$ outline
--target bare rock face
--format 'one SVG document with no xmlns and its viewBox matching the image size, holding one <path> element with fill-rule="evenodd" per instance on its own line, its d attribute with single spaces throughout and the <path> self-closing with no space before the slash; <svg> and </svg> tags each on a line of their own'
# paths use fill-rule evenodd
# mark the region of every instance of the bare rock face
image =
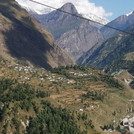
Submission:
<svg viewBox="0 0 134 134">
<path fill-rule="evenodd" d="M 58 42 L 59 46 L 65 50 L 76 60 L 81 56 L 88 50 L 92 48 L 97 42 L 103 39 L 103 37 L 101 35 L 100 31 L 96 28 L 90 25 L 90 23 L 85 21 L 86 22 L 81 23 L 76 29 L 73 29 L 67 32 L 62 35 L 61 36 L 58 40 L 57 38 L 57 44 Z"/>
<path fill-rule="evenodd" d="M 45 15 L 33 15 L 41 22 L 42 26 L 46 28 L 51 31 L 51 32 L 54 36 L 58 45 L 62 48 L 73 57 L 74 60 L 76 60 L 84 53 L 97 43 L 98 41 L 103 40 L 103 37 L 99 29 L 99 26 L 91 22 L 86 21 L 77 17 L 72 16 L 68 14 L 57 11 L 54 11 L 50 13 Z M 68 3 L 63 6 L 59 9 L 76 15 L 82 16 L 77 12 L 77 11 L 73 4 L 69 3 Z"/>
<path fill-rule="evenodd" d="M 74 61 L 69 57 L 67 53 L 60 48 L 55 42 L 52 35 L 46 30 L 42 28 L 38 21 L 27 12 L 23 9 L 13 0 L 3 0 L 1 1 L 0 2 L 0 48 L 1 46 L 0 52 L 0 56 L 6 59 L 11 60 L 21 60 L 26 61 L 36 66 L 43 67 L 46 69 L 50 69 L 54 67 L 72 65 L 74 64 Z"/>
</svg>

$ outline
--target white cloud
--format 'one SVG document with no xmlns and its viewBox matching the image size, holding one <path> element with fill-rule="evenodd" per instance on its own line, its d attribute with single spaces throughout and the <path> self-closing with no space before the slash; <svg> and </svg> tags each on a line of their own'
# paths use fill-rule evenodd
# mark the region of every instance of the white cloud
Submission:
<svg viewBox="0 0 134 134">
<path fill-rule="evenodd" d="M 95 14 L 97 16 L 104 18 L 109 17 L 107 16 L 112 16 L 112 13 L 107 13 L 103 7 L 99 6 L 97 6 L 93 3 L 89 2 L 89 0 L 54 0 L 56 1 L 52 0 L 35 0 L 35 1 L 43 3 L 54 7 L 57 8 L 61 7 L 62 5 L 68 2 L 70 2 L 74 4 L 79 13 L 84 14 L 88 16 L 90 14 Z M 47 13 L 53 10 L 46 7 L 36 4 L 28 0 L 15 0 L 23 6 L 30 9 L 35 11 L 39 13 Z"/>
</svg>

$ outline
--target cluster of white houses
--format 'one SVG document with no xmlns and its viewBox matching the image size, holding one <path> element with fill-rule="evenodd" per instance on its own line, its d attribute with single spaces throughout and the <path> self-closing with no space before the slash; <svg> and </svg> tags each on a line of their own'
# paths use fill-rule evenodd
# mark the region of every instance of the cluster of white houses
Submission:
<svg viewBox="0 0 134 134">
<path fill-rule="evenodd" d="M 60 77 L 49 75 L 48 74 L 46 78 L 41 77 L 40 80 L 41 81 L 43 82 L 44 81 L 57 82 L 65 82 L 69 84 L 70 83 L 75 83 L 75 80 L 73 80 L 67 79 L 63 77 Z"/>
<path fill-rule="evenodd" d="M 77 72 L 79 73 L 74 72 L 70 72 L 68 73 L 74 76 L 81 77 L 83 77 L 93 75 L 93 73 L 88 73 L 90 74 L 84 73 Z"/>
<path fill-rule="evenodd" d="M 51 74 L 46 74 L 48 73 L 44 74 L 43 76 L 40 76 L 39 80 L 42 82 L 46 81 L 55 82 L 62 82 L 71 83 L 75 83 L 75 81 L 73 80 L 67 79 L 63 77 L 55 76 Z M 12 66 L 14 65 L 8 65 L 8 67 L 20 72 L 25 72 L 26 74 L 35 73 L 36 71 L 36 70 L 29 66 L 19 66 L 17 63 L 16 65 Z M 19 77 L 21 80 L 28 81 L 31 79 L 29 77 L 25 76 L 21 76 Z"/>
<path fill-rule="evenodd" d="M 8 67 L 15 70 L 20 72 L 24 72 L 28 74 L 29 73 L 37 72 L 31 67 L 29 66 L 20 66 L 19 64 L 13 65 L 9 64 Z"/>
<path fill-rule="evenodd" d="M 29 66 L 16 66 L 15 65 L 14 70 L 21 71 L 19 72 L 24 71 L 26 73 L 32 73 L 36 71 L 34 70 L 32 70 L 34 69 Z"/>
<path fill-rule="evenodd" d="M 51 74 L 47 74 L 46 72 L 46 74 L 40 77 L 39 80 L 42 82 L 46 81 L 55 82 L 65 82 L 69 84 L 69 83 L 73 83 L 71 84 L 75 83 L 75 80 L 68 79 L 63 77 L 56 76 Z M 26 74 L 35 73 L 36 71 L 36 70 L 29 66 L 21 66 L 18 64 L 14 65 L 8 65 L 8 67 L 20 72 L 25 72 Z M 93 75 L 93 73 L 87 73 L 73 72 L 69 72 L 69 74 L 74 76 L 77 77 L 84 77 Z M 30 79 L 29 77 L 25 76 L 20 76 L 20 79 L 25 81 L 29 81 Z"/>
</svg>

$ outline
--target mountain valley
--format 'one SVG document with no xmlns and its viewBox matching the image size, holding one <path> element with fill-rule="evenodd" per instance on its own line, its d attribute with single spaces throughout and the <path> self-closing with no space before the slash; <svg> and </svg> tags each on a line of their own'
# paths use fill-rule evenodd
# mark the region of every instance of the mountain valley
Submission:
<svg viewBox="0 0 134 134">
<path fill-rule="evenodd" d="M 58 11 L 54 11 L 48 14 L 40 15 L 33 13 L 30 14 L 24 9 L 14 0 L 1 0 L 0 3 L 0 134 L 134 134 L 134 68 L 134 39 L 132 35 L 116 32 L 105 27 L 100 26 L 92 22 L 81 19 Z M 134 28 L 133 19 L 134 11 L 131 14 L 125 15 L 118 18 L 107 24 L 129 32 L 133 34 Z M 73 14 L 81 16 L 76 9 L 74 5 L 70 3 L 67 3 L 59 9 Z"/>
<path fill-rule="evenodd" d="M 118 71 L 121 69 L 125 69 L 134 67 L 133 66 L 133 58 L 131 61 L 130 56 L 131 58 L 133 57 L 133 53 L 134 49 L 133 50 L 134 44 L 133 36 L 131 35 L 126 35 L 122 33 L 120 33 L 108 39 L 97 46 L 97 45 L 95 46 L 91 49 L 84 55 L 78 61 L 79 64 L 84 65 L 90 65 L 98 68 L 99 69 L 103 69 L 108 71 L 106 72 L 113 72 Z M 134 27 L 132 25 L 129 29 L 130 32 L 133 32 Z"/>
</svg>

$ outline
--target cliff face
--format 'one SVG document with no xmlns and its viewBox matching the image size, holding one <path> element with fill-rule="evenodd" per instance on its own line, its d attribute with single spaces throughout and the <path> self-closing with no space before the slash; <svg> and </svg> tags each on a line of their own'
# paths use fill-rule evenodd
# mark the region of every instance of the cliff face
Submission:
<svg viewBox="0 0 134 134">
<path fill-rule="evenodd" d="M 61 48 L 63 48 L 67 52 L 76 60 L 81 56 L 88 50 L 92 48 L 97 42 L 103 39 L 102 35 L 101 37 L 101 32 L 96 28 L 92 26 L 91 26 L 89 22 L 82 22 L 78 27 L 67 32 L 62 35 L 61 36 L 58 40 L 57 38 L 57 42 Z"/>
<path fill-rule="evenodd" d="M 50 13 L 45 15 L 40 15 L 34 14 L 35 17 L 41 22 L 42 26 L 50 30 L 51 31 L 60 47 L 67 51 L 76 61 L 83 53 L 84 53 L 97 43 L 99 41 L 103 39 L 103 37 L 98 27 L 100 27 L 99 26 L 95 24 L 81 19 L 77 17 L 72 16 L 68 14 L 57 11 L 54 11 Z M 69 3 L 68 3 L 59 9 L 76 15 L 77 15 L 81 16 L 77 11 L 73 4 Z"/>
<path fill-rule="evenodd" d="M 43 67 L 46 69 L 50 69 L 54 67 L 61 66 L 71 65 L 74 64 L 74 63 L 70 57 L 60 48 L 58 46 L 55 42 L 52 35 L 46 30 L 42 28 L 38 22 L 15 2 L 14 0 L 1 0 L 0 3 L 0 45 L 1 49 L 0 56 L 1 56 L 6 59 L 11 60 L 21 60 L 29 62 L 34 65 L 38 66 Z"/>
</svg>

